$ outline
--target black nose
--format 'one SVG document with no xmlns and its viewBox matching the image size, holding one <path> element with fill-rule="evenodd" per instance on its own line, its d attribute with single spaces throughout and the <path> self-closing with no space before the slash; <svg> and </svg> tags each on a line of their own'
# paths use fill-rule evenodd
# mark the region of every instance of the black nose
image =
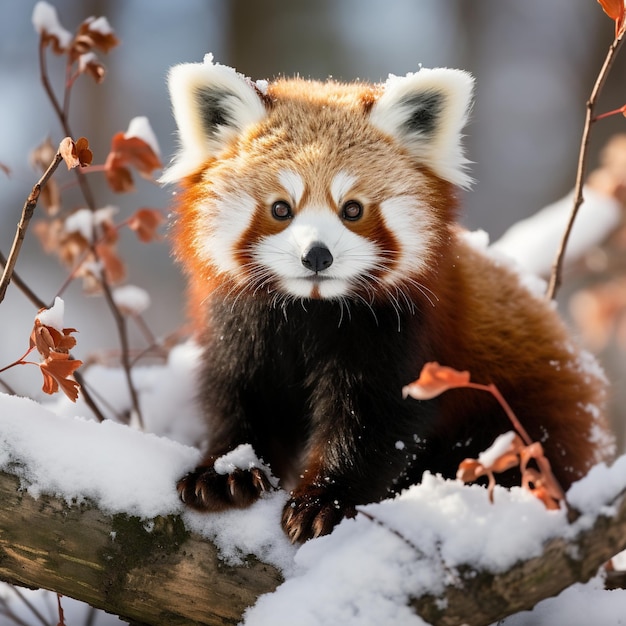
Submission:
<svg viewBox="0 0 626 626">
<path fill-rule="evenodd" d="M 301 263 L 308 269 L 317 273 L 330 267 L 333 262 L 333 257 L 329 249 L 323 243 L 316 242 L 304 251 L 301 258 Z"/>
</svg>

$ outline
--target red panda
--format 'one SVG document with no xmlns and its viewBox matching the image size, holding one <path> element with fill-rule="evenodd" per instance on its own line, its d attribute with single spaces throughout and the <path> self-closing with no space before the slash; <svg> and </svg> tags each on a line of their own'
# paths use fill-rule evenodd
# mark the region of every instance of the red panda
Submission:
<svg viewBox="0 0 626 626">
<path fill-rule="evenodd" d="M 354 515 L 357 505 L 382 500 L 419 481 L 426 470 L 453 478 L 463 458 L 476 456 L 511 426 L 494 399 L 480 391 L 454 390 L 428 402 L 402 398 L 401 388 L 416 378 L 425 362 L 434 361 L 470 372 L 475 381 L 496 383 L 533 438 L 541 442 L 565 488 L 603 457 L 603 379 L 584 364 L 586 356 L 576 350 L 552 305 L 526 291 L 513 271 L 470 245 L 456 221 L 459 189 L 470 184 L 460 138 L 472 99 L 473 78 L 463 70 L 423 69 L 403 77 L 390 76 L 384 84 L 317 82 L 297 78 L 255 83 L 207 57 L 204 63 L 178 65 L 170 71 L 169 86 L 181 146 L 163 180 L 178 183 L 173 230 L 174 253 L 187 275 L 190 311 L 197 339 L 205 349 L 199 390 L 211 437 L 203 464 L 178 482 L 181 499 L 195 509 L 211 511 L 247 506 L 271 486 L 268 475 L 258 467 L 219 474 L 214 460 L 247 442 L 291 491 L 282 516 L 282 526 L 293 542 L 327 533 L 345 516 Z"/>
</svg>

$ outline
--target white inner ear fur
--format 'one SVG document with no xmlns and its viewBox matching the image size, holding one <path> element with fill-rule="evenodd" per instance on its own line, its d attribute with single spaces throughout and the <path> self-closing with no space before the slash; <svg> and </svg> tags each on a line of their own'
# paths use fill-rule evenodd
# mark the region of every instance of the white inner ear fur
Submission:
<svg viewBox="0 0 626 626">
<path fill-rule="evenodd" d="M 466 122 L 472 98 L 473 78 L 465 71 L 442 68 L 422 69 L 418 72 L 404 77 L 390 76 L 384 86 L 384 92 L 372 108 L 370 120 L 373 125 L 394 138 L 409 151 L 411 155 L 429 167 L 440 177 L 462 187 L 468 187 L 472 181 L 465 171 L 468 162 L 464 155 L 461 143 L 462 136 L 461 131 Z M 413 120 L 413 116 L 421 111 L 430 98 L 435 104 L 427 114 L 433 116 L 426 122 L 430 128 L 421 129 Z"/>
<path fill-rule="evenodd" d="M 204 63 L 187 63 L 174 66 L 169 72 L 168 83 L 174 116 L 177 124 L 180 148 L 172 163 L 161 179 L 162 183 L 173 182 L 192 173 L 209 157 L 219 152 L 229 140 L 241 132 L 248 126 L 260 122 L 266 115 L 265 106 L 253 86 L 232 68 L 214 63 L 208 54 Z M 211 120 L 206 118 L 216 112 Z"/>
</svg>

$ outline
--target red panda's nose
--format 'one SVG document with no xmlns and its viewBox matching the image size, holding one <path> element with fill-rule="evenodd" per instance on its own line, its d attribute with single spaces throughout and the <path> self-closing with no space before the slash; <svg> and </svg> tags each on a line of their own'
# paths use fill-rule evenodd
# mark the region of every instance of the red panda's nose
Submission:
<svg viewBox="0 0 626 626">
<path fill-rule="evenodd" d="M 333 257 L 329 249 L 323 244 L 319 242 L 315 242 L 308 247 L 303 253 L 301 257 L 301 263 L 308 269 L 316 273 L 326 269 L 333 263 Z"/>
</svg>

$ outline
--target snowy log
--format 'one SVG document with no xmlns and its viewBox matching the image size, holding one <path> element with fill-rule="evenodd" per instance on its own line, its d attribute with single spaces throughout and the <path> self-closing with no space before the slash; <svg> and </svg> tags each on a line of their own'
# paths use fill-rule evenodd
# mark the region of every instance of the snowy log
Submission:
<svg viewBox="0 0 626 626">
<path fill-rule="evenodd" d="M 626 546 L 626 455 L 609 467 L 600 464 L 568 491 L 568 501 L 583 515 L 571 525 L 564 511 L 547 511 L 539 501 L 521 488 L 496 488 L 492 505 L 484 488 L 425 474 L 421 483 L 393 499 L 361 507 L 362 514 L 342 522 L 330 535 L 294 548 L 280 528 L 281 512 L 287 497 L 284 491 L 269 493 L 248 509 L 205 515 L 185 510 L 175 490 L 176 479 L 199 463 L 201 451 L 163 436 L 140 432 L 107 419 L 101 423 L 79 417 L 85 407 L 70 403 L 57 414 L 37 402 L 0 393 L 0 579 L 23 585 L 50 589 L 144 624 L 237 624 L 241 619 L 246 626 L 396 624 L 422 626 L 422 619 L 434 624 L 489 624 L 503 616 L 532 606 L 578 580 L 587 580 L 605 560 Z M 180 396 L 191 397 L 180 361 L 176 369 L 135 371 L 149 416 L 171 426 L 173 414 L 181 421 L 185 406 Z M 119 371 L 101 371 L 100 389 L 108 383 L 111 398 L 121 386 Z M 607 623 L 597 618 L 598 601 L 575 604 L 592 612 L 585 623 Z M 618 598 L 626 598 L 626 592 L 602 592 Z"/>
<path fill-rule="evenodd" d="M 242 566 L 225 565 L 213 543 L 188 531 L 179 516 L 158 517 L 149 521 L 125 514 L 107 515 L 90 502 L 69 505 L 62 499 L 41 494 L 36 500 L 20 489 L 20 480 L 9 473 L 0 472 L 0 579 L 29 587 L 42 587 L 86 602 L 136 622 L 154 625 L 209 625 L 238 623 L 246 607 L 253 605 L 259 595 L 275 590 L 282 578 L 276 569 L 252 557 Z M 472 625 L 490 624 L 507 615 L 533 606 L 542 599 L 556 594 L 572 583 L 589 579 L 603 562 L 626 546 L 626 498 L 622 495 L 609 516 L 599 516 L 591 527 L 582 531 L 573 539 L 555 538 L 546 543 L 542 556 L 519 562 L 508 571 L 495 575 L 486 571 L 465 571 L 448 587 L 443 597 L 425 596 L 413 601 L 413 607 L 428 623 L 446 626 L 465 624 L 471 616 Z"/>
<path fill-rule="evenodd" d="M 580 532 L 574 539 L 554 538 L 546 543 L 541 556 L 521 561 L 507 571 L 496 575 L 485 571 L 466 570 L 462 575 L 462 579 L 447 587 L 445 594 L 436 598 L 425 596 L 414 601 L 413 606 L 426 621 L 437 626 L 460 626 L 469 622 L 474 626 L 487 626 L 517 612 L 530 609 L 543 599 L 554 596 L 576 582 L 585 582 L 595 575 L 601 566 L 619 552 L 626 548 L 626 495 L 622 494 L 612 508 L 606 510 L 611 515 L 597 517 L 593 526 Z"/>
<path fill-rule="evenodd" d="M 149 522 L 124 514 L 108 515 L 89 503 L 68 505 L 64 500 L 46 495 L 35 499 L 19 489 L 20 480 L 2 471 L 0 481 L 0 580 L 23 586 L 48 589 L 80 600 L 133 621 L 157 626 L 237 624 L 240 620 L 244 609 L 253 604 L 260 594 L 273 590 L 282 580 L 278 570 L 251 557 L 241 566 L 226 566 L 212 543 L 188 531 L 179 516 L 158 517 Z"/>
</svg>

